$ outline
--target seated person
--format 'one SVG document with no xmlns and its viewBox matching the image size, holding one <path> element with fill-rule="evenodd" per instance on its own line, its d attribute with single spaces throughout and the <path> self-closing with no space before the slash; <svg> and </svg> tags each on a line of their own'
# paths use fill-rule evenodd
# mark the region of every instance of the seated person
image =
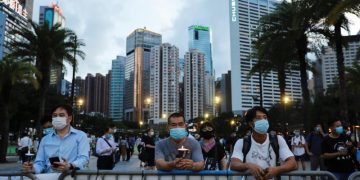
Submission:
<svg viewBox="0 0 360 180">
<path fill-rule="evenodd" d="M 167 129 L 170 133 L 170 137 L 162 140 L 157 143 L 155 147 L 155 160 L 156 166 L 158 170 L 165 170 L 169 171 L 175 169 L 188 170 L 199 171 L 203 170 L 204 166 L 204 162 L 201 148 L 199 143 L 194 139 L 188 137 L 188 133 L 186 129 L 185 121 L 183 115 L 178 113 L 174 113 L 169 116 L 168 121 Z"/>
</svg>

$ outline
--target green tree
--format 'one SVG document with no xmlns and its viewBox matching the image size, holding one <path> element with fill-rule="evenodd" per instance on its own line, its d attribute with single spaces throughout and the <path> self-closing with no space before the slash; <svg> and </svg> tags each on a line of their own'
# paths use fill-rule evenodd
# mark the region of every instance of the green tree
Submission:
<svg viewBox="0 0 360 180">
<path fill-rule="evenodd" d="M 71 51 L 73 52 L 73 58 L 74 58 L 71 63 L 72 65 L 73 70 L 72 75 L 72 81 L 71 92 L 71 96 L 70 100 L 72 105 L 74 104 L 74 97 L 75 79 L 75 74 L 77 71 L 78 66 L 78 62 L 76 58 L 78 56 L 82 59 L 86 58 L 85 57 L 85 53 L 81 50 L 79 49 L 83 46 L 85 46 L 85 44 L 82 39 L 78 39 L 76 35 L 72 36 L 70 39 L 71 43 L 72 41 L 72 46 L 70 50 Z"/>
<path fill-rule="evenodd" d="M 324 28 L 328 28 L 328 26 L 333 27 L 333 35 L 329 38 L 331 44 L 335 47 L 337 60 L 337 65 L 339 84 L 339 90 L 340 94 L 339 98 L 340 104 L 340 114 L 344 120 L 348 121 L 348 111 L 347 96 L 347 92 L 345 72 L 344 58 L 343 49 L 344 41 L 341 32 L 342 29 L 349 31 L 348 24 L 349 26 L 349 21 L 345 14 L 346 13 L 350 13 L 358 15 L 360 11 L 360 0 L 345 0 L 341 1 L 337 0 L 320 0 L 319 3 L 318 9 L 321 14 L 325 20 Z"/>
<path fill-rule="evenodd" d="M 0 113 L 2 114 L 2 118 L 0 126 L 1 139 L 0 140 L 0 162 L 6 162 L 6 156 L 8 144 L 9 134 L 9 118 L 10 120 L 9 111 L 9 105 L 11 101 L 11 96 L 12 90 L 15 84 L 20 83 L 27 83 L 32 85 L 37 88 L 38 86 L 38 82 L 35 76 L 38 72 L 34 66 L 29 63 L 21 62 L 9 57 L 7 57 L 0 61 Z"/>
<path fill-rule="evenodd" d="M 14 30 L 11 34 L 22 37 L 20 38 L 16 38 L 8 44 L 11 50 L 12 48 L 12 56 L 16 57 L 22 61 L 26 61 L 35 62 L 36 67 L 41 73 L 42 78 L 40 82 L 39 97 L 40 95 L 39 112 L 38 117 L 36 121 L 36 126 L 39 131 L 40 128 L 40 118 L 43 117 L 45 110 L 46 98 L 50 85 L 50 71 L 51 67 L 63 67 L 63 62 L 64 60 L 72 65 L 74 59 L 72 54 L 74 45 L 72 41 L 70 41 L 70 37 L 75 33 L 68 29 L 61 28 L 61 24 L 56 24 L 49 28 L 49 25 L 45 22 L 44 25 L 39 25 L 34 22 L 31 22 L 31 29 L 27 28 L 23 28 L 19 30 Z"/>
<path fill-rule="evenodd" d="M 265 74 L 265 75 L 272 71 L 277 72 L 278 81 L 279 83 L 280 97 L 282 100 L 285 96 L 286 82 L 286 75 L 290 69 L 297 69 L 297 63 L 294 63 L 294 58 L 296 55 L 296 47 L 292 37 L 288 35 L 288 28 L 292 26 L 292 22 L 288 20 L 287 14 L 283 14 L 281 17 L 276 11 L 274 12 L 262 17 L 260 20 L 259 26 L 253 34 L 256 39 L 253 43 L 255 51 L 250 57 L 257 59 L 257 63 L 253 66 L 249 74 L 249 75 L 253 75 L 257 72 L 261 72 Z M 284 2 L 277 6 L 277 9 L 281 8 L 288 3 Z"/>
</svg>

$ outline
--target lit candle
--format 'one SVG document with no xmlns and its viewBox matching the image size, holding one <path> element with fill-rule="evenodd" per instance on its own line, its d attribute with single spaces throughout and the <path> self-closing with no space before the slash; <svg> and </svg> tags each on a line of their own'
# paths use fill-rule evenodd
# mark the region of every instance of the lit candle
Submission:
<svg viewBox="0 0 360 180">
<path fill-rule="evenodd" d="M 189 149 L 183 147 L 185 146 L 180 146 L 182 147 L 178 149 L 179 153 L 178 152 L 177 158 L 185 158 L 185 157 L 187 154 L 189 150 Z"/>
</svg>

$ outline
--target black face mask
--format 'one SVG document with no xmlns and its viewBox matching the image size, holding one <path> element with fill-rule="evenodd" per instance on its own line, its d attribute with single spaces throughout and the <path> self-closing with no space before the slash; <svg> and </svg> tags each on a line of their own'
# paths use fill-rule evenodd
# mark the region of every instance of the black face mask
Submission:
<svg viewBox="0 0 360 180">
<path fill-rule="evenodd" d="M 213 136 L 213 131 L 208 131 L 204 132 L 201 132 L 201 137 L 203 137 L 205 139 L 211 139 Z"/>
</svg>

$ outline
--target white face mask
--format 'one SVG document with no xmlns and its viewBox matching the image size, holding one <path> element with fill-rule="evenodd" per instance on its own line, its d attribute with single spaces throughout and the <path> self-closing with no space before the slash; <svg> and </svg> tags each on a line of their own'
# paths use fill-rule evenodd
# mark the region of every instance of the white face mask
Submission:
<svg viewBox="0 0 360 180">
<path fill-rule="evenodd" d="M 154 134 L 154 132 L 149 132 L 149 136 L 153 136 Z"/>
<path fill-rule="evenodd" d="M 53 117 L 52 120 L 52 124 L 55 129 L 60 130 L 65 128 L 67 124 L 66 119 L 66 117 Z"/>
</svg>

